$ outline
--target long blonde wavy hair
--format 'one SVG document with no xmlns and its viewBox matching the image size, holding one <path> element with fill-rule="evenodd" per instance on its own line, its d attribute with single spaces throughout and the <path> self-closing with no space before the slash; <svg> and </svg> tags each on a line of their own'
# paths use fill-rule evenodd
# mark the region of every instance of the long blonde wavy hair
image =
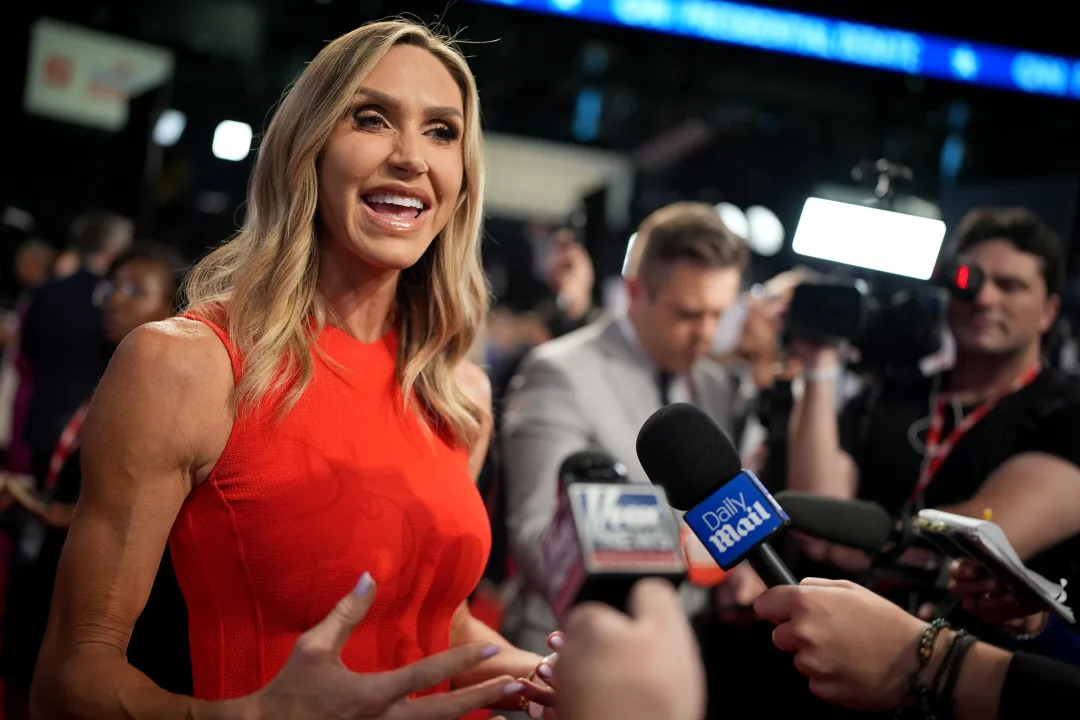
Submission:
<svg viewBox="0 0 1080 720">
<path fill-rule="evenodd" d="M 317 289 L 319 258 L 316 225 L 318 157 L 338 125 L 349 114 L 355 96 L 369 73 L 394 45 L 409 44 L 428 50 L 446 66 L 462 92 L 464 113 L 462 190 L 451 218 L 418 262 L 401 273 L 398 284 L 396 322 L 399 338 L 397 370 L 407 404 L 421 416 L 430 429 L 450 431 L 459 443 L 469 444 L 478 438 L 486 412 L 454 380 L 454 369 L 469 351 L 487 310 L 488 294 L 480 259 L 484 166 L 477 89 L 465 59 L 452 43 L 422 25 L 400 20 L 367 24 L 329 43 L 309 64 L 283 98 L 263 138 L 250 184 L 245 224 L 234 237 L 204 258 L 190 273 L 185 288 L 188 311 L 225 325 L 243 363 L 235 395 L 235 409 L 241 412 L 274 397 L 280 411 L 287 412 L 303 394 L 314 374 L 314 340 L 327 322 L 327 309 Z"/>
</svg>

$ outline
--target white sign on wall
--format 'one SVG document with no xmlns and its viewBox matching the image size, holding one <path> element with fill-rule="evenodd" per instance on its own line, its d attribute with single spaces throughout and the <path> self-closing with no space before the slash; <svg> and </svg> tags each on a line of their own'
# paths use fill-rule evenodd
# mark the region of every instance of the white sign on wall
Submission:
<svg viewBox="0 0 1080 720">
<path fill-rule="evenodd" d="M 173 53 L 164 48 L 111 35 L 43 17 L 32 26 L 24 106 L 27 112 L 68 122 L 114 131 L 122 130 L 128 119 L 128 99 L 163 83 L 171 77 L 174 65 Z"/>
<path fill-rule="evenodd" d="M 608 222 L 618 226 L 627 223 L 633 187 L 634 170 L 630 158 L 621 153 L 498 133 L 485 133 L 486 169 L 485 210 L 496 215 L 541 221 L 564 222 L 571 213 L 581 208 L 582 197 L 602 187 L 608 187 L 607 208 Z"/>
</svg>

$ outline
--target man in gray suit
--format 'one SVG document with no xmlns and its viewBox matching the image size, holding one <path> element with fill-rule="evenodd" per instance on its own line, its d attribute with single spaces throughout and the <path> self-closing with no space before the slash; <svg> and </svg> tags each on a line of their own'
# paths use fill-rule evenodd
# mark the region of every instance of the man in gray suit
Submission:
<svg viewBox="0 0 1080 720">
<path fill-rule="evenodd" d="M 589 448 L 603 449 L 626 466 L 631 483 L 649 483 L 636 455 L 636 437 L 643 423 L 658 407 L 673 402 L 690 402 L 702 408 L 730 434 L 732 382 L 725 371 L 706 356 L 722 314 L 735 302 L 748 253 L 744 242 L 724 225 L 712 207 L 695 203 L 675 203 L 653 213 L 641 224 L 624 267 L 629 304 L 624 317 L 608 317 L 533 350 L 511 383 L 505 405 L 502 436 L 507 491 L 509 544 L 526 582 L 508 609 L 504 629 L 521 647 L 544 653 L 546 637 L 557 625 L 542 591 L 547 581 L 539 541 L 552 520 L 557 505 L 559 465 L 574 452 Z"/>
</svg>

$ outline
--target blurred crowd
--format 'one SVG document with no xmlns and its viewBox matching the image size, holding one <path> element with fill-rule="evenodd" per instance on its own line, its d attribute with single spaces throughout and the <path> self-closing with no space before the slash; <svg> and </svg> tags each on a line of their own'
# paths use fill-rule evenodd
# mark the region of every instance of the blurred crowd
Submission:
<svg viewBox="0 0 1080 720">
<path fill-rule="evenodd" d="M 2 452 L 0 503 L 2 510 L 6 588 L 0 648 L 0 669 L 5 685 L 5 718 L 19 718 L 27 715 L 27 696 L 48 616 L 57 565 L 78 498 L 81 480 L 80 431 L 91 397 L 116 346 L 137 326 L 171 317 L 177 311 L 185 262 L 172 247 L 135 239 L 132 220 L 107 211 L 93 211 L 73 221 L 68 245 L 56 253 L 53 244 L 34 237 L 21 242 L 14 256 L 20 295 L 5 319 L 3 364 L 0 368 L 0 445 Z M 184 605 L 166 554 L 161 573 L 164 589 L 156 589 L 129 651 L 149 668 L 160 668 L 166 683 L 180 691 L 190 687 Z"/>
</svg>

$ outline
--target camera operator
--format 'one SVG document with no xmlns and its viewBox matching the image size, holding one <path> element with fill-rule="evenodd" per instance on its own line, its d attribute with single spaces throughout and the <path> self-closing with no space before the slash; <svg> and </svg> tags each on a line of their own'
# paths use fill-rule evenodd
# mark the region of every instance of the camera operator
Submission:
<svg viewBox="0 0 1080 720">
<path fill-rule="evenodd" d="M 792 424 L 789 458 L 789 487 L 844 498 L 857 497 L 877 502 L 896 515 L 928 506 L 979 518 L 988 510 L 1028 566 L 1053 580 L 1076 575 L 1080 526 L 1080 388 L 1041 361 L 1041 338 L 1051 329 L 1058 311 L 1064 264 L 1059 240 L 1038 217 L 1024 209 L 975 209 L 964 218 L 953 235 L 953 257 L 985 278 L 971 300 L 949 299 L 948 323 L 957 347 L 954 368 L 894 392 L 879 387 L 847 404 L 837 420 L 834 385 L 838 364 L 836 348 L 795 343 L 792 350 L 804 361 L 806 389 Z M 867 560 L 841 548 L 819 547 L 815 558 L 855 571 Z"/>
</svg>

